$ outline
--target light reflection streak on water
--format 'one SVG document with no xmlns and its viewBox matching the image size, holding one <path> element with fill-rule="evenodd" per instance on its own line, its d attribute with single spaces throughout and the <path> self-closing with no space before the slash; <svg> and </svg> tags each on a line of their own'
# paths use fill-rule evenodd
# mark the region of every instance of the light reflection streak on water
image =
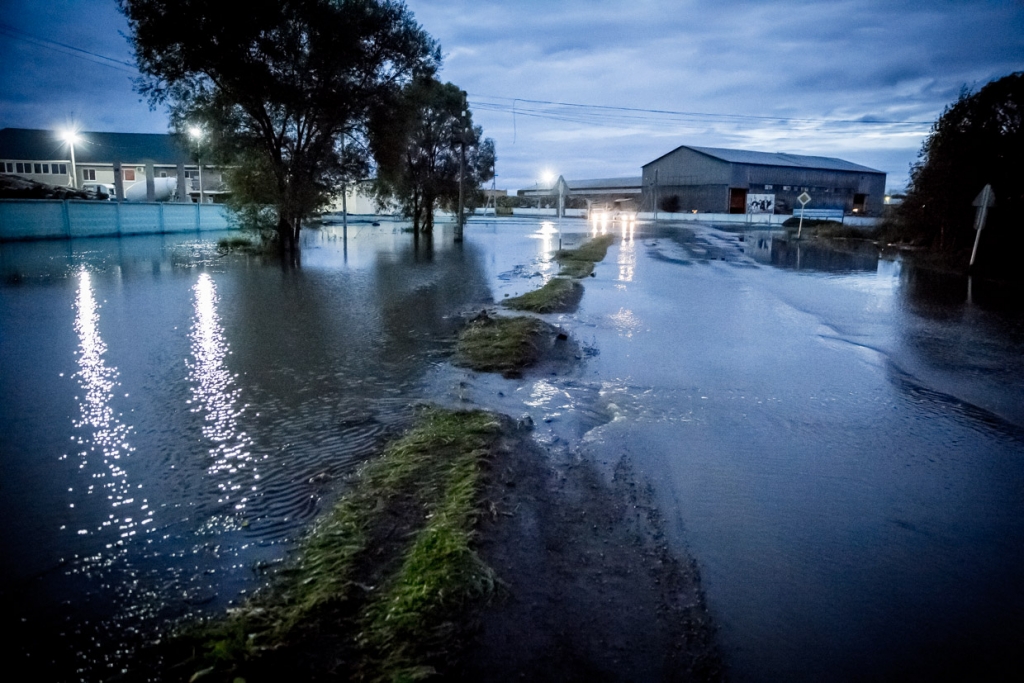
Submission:
<svg viewBox="0 0 1024 683">
<path fill-rule="evenodd" d="M 104 357 L 107 347 L 99 332 L 99 305 L 96 301 L 91 274 L 83 269 L 79 274 L 79 286 L 75 304 L 76 314 L 74 327 L 79 339 L 77 362 L 79 369 L 75 374 L 83 393 L 80 408 L 81 419 L 73 422 L 75 429 L 91 430 L 91 436 L 78 436 L 76 443 L 81 446 L 79 468 L 84 473 L 90 471 L 95 458 L 100 457 L 103 467 L 92 471 L 90 478 L 97 481 L 86 486 L 85 495 L 104 494 L 114 511 L 95 528 L 95 532 L 116 531 L 119 540 L 106 544 L 107 549 L 123 546 L 125 541 L 136 534 L 139 527 L 151 523 L 153 514 L 146 499 L 141 499 L 138 515 L 123 508 L 137 502 L 128 482 L 128 474 L 124 467 L 124 460 L 135 450 L 128 441 L 133 428 L 121 421 L 112 404 L 115 389 L 120 385 L 118 368 L 106 364 Z M 78 528 L 77 534 L 83 536 L 91 534 L 89 528 Z"/>
<path fill-rule="evenodd" d="M 193 288 L 194 300 L 194 316 L 190 336 L 191 340 L 192 360 L 189 365 L 192 388 L 192 413 L 203 413 L 202 433 L 213 445 L 209 451 L 212 462 L 206 470 L 218 479 L 219 503 L 231 503 L 236 512 L 241 513 L 255 493 L 259 476 L 251 450 L 252 440 L 245 432 L 239 429 L 238 419 L 246 407 L 235 408 L 241 393 L 225 363 L 230 348 L 224 337 L 217 307 L 219 299 L 214 281 L 208 274 L 202 273 Z M 224 519 L 223 523 L 231 526 L 230 519 Z"/>
<path fill-rule="evenodd" d="M 634 238 L 635 226 L 635 220 L 624 219 L 622 223 L 622 239 L 620 244 L 618 260 L 619 270 L 618 282 L 632 282 L 634 277 L 636 262 L 637 261 Z"/>
<path fill-rule="evenodd" d="M 559 232 L 554 223 L 549 221 L 542 221 L 539 229 L 535 234 L 542 240 L 541 249 L 547 259 L 539 264 L 539 270 L 545 282 L 554 274 L 555 264 L 554 259 L 548 257 L 555 249 L 555 237 Z"/>
</svg>

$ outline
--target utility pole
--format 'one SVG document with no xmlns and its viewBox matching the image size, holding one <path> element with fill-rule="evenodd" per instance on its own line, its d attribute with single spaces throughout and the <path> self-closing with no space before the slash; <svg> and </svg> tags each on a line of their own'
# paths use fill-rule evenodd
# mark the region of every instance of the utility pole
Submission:
<svg viewBox="0 0 1024 683">
<path fill-rule="evenodd" d="M 454 241 L 459 242 L 463 242 L 464 212 L 464 187 L 465 165 L 466 125 L 468 116 L 466 99 L 466 92 L 463 93 L 464 103 L 459 124 L 460 128 L 459 132 L 460 152 L 459 185 L 458 217 Z"/>
<path fill-rule="evenodd" d="M 344 169 L 343 168 L 342 197 L 343 219 L 343 239 L 347 239 L 347 184 L 345 181 Z M 345 160 L 345 135 L 343 130 L 341 140 L 342 163 L 344 166 Z"/>
<path fill-rule="evenodd" d="M 654 216 L 654 222 L 656 223 L 658 219 L 658 178 L 659 170 L 655 168 L 654 179 L 654 187 L 653 194 L 654 204 L 653 208 Z"/>
</svg>

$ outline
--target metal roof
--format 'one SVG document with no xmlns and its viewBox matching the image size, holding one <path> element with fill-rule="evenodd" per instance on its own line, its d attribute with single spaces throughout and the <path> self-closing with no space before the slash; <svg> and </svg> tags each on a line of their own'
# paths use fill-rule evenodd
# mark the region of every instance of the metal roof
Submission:
<svg viewBox="0 0 1024 683">
<path fill-rule="evenodd" d="M 771 153 L 754 151 L 682 145 L 653 161 L 657 161 L 681 149 L 689 149 L 729 163 L 803 168 L 825 170 L 870 173 L 884 173 L 884 172 L 838 158 L 784 153 Z"/>
<path fill-rule="evenodd" d="M 110 132 L 83 132 L 78 133 L 79 141 L 75 143 L 75 155 L 77 164 L 111 164 L 116 159 L 129 164 L 152 162 L 162 164 L 195 163 L 186 149 L 181 145 L 179 136 L 167 134 L 114 133 Z M 44 161 L 51 160 L 65 161 L 70 160 L 69 146 L 60 136 L 57 131 L 13 128 L 0 129 L 0 159 Z"/>
<path fill-rule="evenodd" d="M 642 185 L 642 177 L 621 177 L 615 178 L 571 180 L 564 180 L 570 190 L 595 190 L 606 189 L 610 190 L 623 189 L 640 189 Z M 557 181 L 551 184 L 536 184 L 522 190 L 531 192 L 542 191 L 553 191 L 557 185 Z"/>
</svg>

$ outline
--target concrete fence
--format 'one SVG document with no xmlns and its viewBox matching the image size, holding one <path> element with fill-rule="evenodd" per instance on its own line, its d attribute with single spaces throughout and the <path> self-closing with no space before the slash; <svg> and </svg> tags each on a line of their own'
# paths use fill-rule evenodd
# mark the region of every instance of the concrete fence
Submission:
<svg viewBox="0 0 1024 683">
<path fill-rule="evenodd" d="M 233 227 L 227 219 L 227 209 L 224 205 L 204 204 L 117 202 L 73 200 L 2 199 L 0 203 L 0 241 L 100 237 L 227 230 Z"/>
</svg>

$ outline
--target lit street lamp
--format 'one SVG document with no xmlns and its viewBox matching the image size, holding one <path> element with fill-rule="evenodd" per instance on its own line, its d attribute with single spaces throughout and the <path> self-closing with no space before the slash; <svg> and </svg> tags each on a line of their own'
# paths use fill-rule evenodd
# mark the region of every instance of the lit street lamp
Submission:
<svg viewBox="0 0 1024 683">
<path fill-rule="evenodd" d="M 61 136 L 65 142 L 67 142 L 70 148 L 71 174 L 72 185 L 73 189 L 77 189 L 77 178 L 74 145 L 80 138 L 74 130 L 69 129 L 63 132 Z"/>
<path fill-rule="evenodd" d="M 191 126 L 188 131 L 191 138 L 196 141 L 197 153 L 197 158 L 199 186 L 199 204 L 203 204 L 203 186 L 202 177 L 201 154 L 201 143 L 204 133 L 200 127 L 196 126 Z"/>
</svg>

